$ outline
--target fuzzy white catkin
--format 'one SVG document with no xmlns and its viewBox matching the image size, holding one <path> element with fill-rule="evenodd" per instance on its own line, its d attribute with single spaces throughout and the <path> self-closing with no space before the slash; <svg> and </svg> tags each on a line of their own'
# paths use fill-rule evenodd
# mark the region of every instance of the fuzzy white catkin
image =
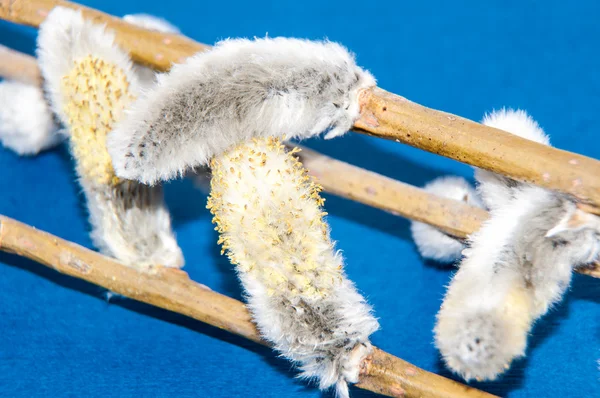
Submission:
<svg viewBox="0 0 600 398">
<path fill-rule="evenodd" d="M 133 25 L 141 27 L 150 30 L 166 33 L 172 33 L 177 34 L 181 33 L 178 27 L 174 25 L 170 22 L 165 19 L 153 15 L 142 13 L 138 13 L 136 14 L 128 14 L 123 16 L 123 20 Z"/>
<path fill-rule="evenodd" d="M 326 132 L 325 139 L 344 134 L 359 116 L 358 93 L 362 89 L 374 86 L 375 81 L 371 74 L 357 66 L 353 57 L 345 48 L 335 43 L 283 38 L 249 40 L 231 39 L 218 43 L 210 50 L 188 58 L 183 64 L 174 65 L 168 73 L 159 76 L 157 85 L 138 100 L 108 138 L 108 147 L 118 176 L 151 184 L 182 175 L 189 168 L 208 164 L 209 160 L 232 146 L 254 137 L 272 137 L 305 138 Z"/>
<path fill-rule="evenodd" d="M 525 111 L 502 108 L 502 109 L 486 114 L 481 123 L 487 126 L 496 128 L 545 145 L 550 145 L 550 141 L 548 136 L 544 132 L 536 121 L 529 116 Z M 477 189 L 480 196 L 486 207 L 491 210 L 504 205 L 511 201 L 511 190 L 506 187 L 510 185 L 517 185 L 515 181 L 498 174 L 493 173 L 482 169 L 475 168 L 475 177 L 478 183 Z"/>
<path fill-rule="evenodd" d="M 133 181 L 121 180 L 115 176 L 110 157 L 106 148 L 106 135 L 141 89 L 128 55 L 116 46 L 114 33 L 83 19 L 79 12 L 56 6 L 41 25 L 38 37 L 38 57 L 50 105 L 68 131 L 71 151 L 75 160 L 77 173 L 86 198 L 92 226 L 91 235 L 96 246 L 104 253 L 114 257 L 127 265 L 144 268 L 155 265 L 178 267 L 183 265 L 183 257 L 172 232 L 169 214 L 164 205 L 161 187 L 148 187 Z"/>
<path fill-rule="evenodd" d="M 299 161 L 275 138 L 260 138 L 237 146 L 214 158 L 211 163 L 213 175 L 208 207 L 214 215 L 223 250 L 237 267 L 238 274 L 248 295 L 249 307 L 261 333 L 285 357 L 299 364 L 303 377 L 316 378 L 323 389 L 335 384 L 340 397 L 348 397 L 347 382 L 358 382 L 360 362 L 373 350 L 368 337 L 378 329 L 378 323 L 371 313 L 371 309 L 343 272 L 343 259 L 330 239 L 328 226 L 324 220 L 323 201 L 319 196 L 320 188 L 313 182 Z"/>
<path fill-rule="evenodd" d="M 0 83 L 0 141 L 4 147 L 8 148 L 20 155 L 33 155 L 55 146 L 65 138 L 60 134 L 52 113 L 47 104 L 39 87 L 25 83 L 15 81 L 5 80 Z"/>
<path fill-rule="evenodd" d="M 460 239 L 447 234 L 431 225 L 425 223 L 413 221 L 411 224 L 411 231 L 413 239 L 421 255 L 425 258 L 435 260 L 442 263 L 452 263 L 460 259 L 462 251 L 465 247 L 464 242 Z M 482 208 L 483 205 L 476 191 L 464 178 L 453 176 L 445 176 L 434 179 L 424 186 L 424 190 L 435 195 L 464 202 L 470 205 Z"/>
<path fill-rule="evenodd" d="M 0 141 L 4 147 L 8 148 L 20 155 L 35 155 L 42 151 L 53 148 L 65 139 L 69 133 L 59 127 L 40 87 L 30 84 L 7 80 L 0 82 Z M 122 18 L 129 23 L 149 29 L 167 33 L 179 33 L 178 28 L 163 19 L 147 14 L 130 14 Z M 133 64 L 133 69 L 143 87 L 149 88 L 156 82 L 154 70 L 138 64 Z"/>
<path fill-rule="evenodd" d="M 570 282 L 573 268 L 592 262 L 600 254 L 600 218 L 579 211 L 573 203 L 560 194 L 485 171 L 477 170 L 476 175 L 484 202 L 490 209 L 490 217 L 477 232 L 470 236 L 458 271 L 451 282 L 438 315 L 435 330 L 435 341 L 448 367 L 466 379 L 492 380 L 505 371 L 514 359 L 525 355 L 528 335 L 535 320 L 545 314 L 551 306 L 560 301 Z M 548 139 L 537 123 L 522 111 L 503 110 L 487 116 L 484 123 L 547 145 Z"/>
</svg>

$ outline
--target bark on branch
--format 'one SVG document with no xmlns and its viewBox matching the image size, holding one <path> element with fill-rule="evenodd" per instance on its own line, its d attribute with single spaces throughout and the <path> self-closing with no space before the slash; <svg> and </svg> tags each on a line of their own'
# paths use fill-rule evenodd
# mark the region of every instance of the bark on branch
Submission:
<svg viewBox="0 0 600 398">
<path fill-rule="evenodd" d="M 184 271 L 168 268 L 157 267 L 150 272 L 141 272 L 95 252 L 4 216 L 0 216 L 0 250 L 26 257 L 64 274 L 98 285 L 117 293 L 142 302 L 190 317 L 264 345 L 268 345 L 260 337 L 244 304 L 214 291 L 191 280 Z M 490 398 L 494 396 L 426 371 L 381 350 L 377 349 L 362 365 L 361 377 L 357 387 L 392 397 L 473 398 Z"/>
<path fill-rule="evenodd" d="M 31 84 L 40 85 L 42 81 L 39 68 L 34 57 L 11 49 L 0 44 L 0 77 Z"/>
</svg>

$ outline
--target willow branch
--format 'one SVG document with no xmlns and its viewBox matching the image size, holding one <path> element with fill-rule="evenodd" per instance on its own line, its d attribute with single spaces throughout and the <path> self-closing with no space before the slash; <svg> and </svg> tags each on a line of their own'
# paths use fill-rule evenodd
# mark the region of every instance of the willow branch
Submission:
<svg viewBox="0 0 600 398">
<path fill-rule="evenodd" d="M 361 98 L 361 117 L 355 124 L 355 131 L 403 143 L 522 181 L 570 194 L 582 202 L 590 205 L 590 211 L 600 214 L 600 162 L 591 158 L 538 144 L 490 127 L 450 114 L 421 106 L 397 95 L 375 88 L 364 92 Z M 155 32 L 136 27 L 110 15 L 70 2 L 59 0 L 0 0 L 0 18 L 22 24 L 38 26 L 53 7 L 62 6 L 82 10 L 84 16 L 98 23 L 104 23 L 116 32 L 119 45 L 128 50 L 135 61 L 152 66 L 159 70 L 167 70 L 172 63 L 182 62 L 185 58 L 210 47 L 178 35 Z"/>
<path fill-rule="evenodd" d="M 304 165 L 323 187 L 328 192 L 375 207 L 400 216 L 432 225 L 449 234 L 460 238 L 464 238 L 478 230 L 483 222 L 489 218 L 489 214 L 483 209 L 469 205 L 463 202 L 441 197 L 430 193 L 424 190 L 363 169 L 329 157 L 304 147 L 299 155 Z M 595 263 L 588 267 L 578 268 L 574 271 L 600 279 L 600 263 Z"/>
<path fill-rule="evenodd" d="M 0 46 L 0 77 L 6 78 L 26 83 L 41 85 L 41 76 L 35 58 L 29 55 L 24 54 L 1 45 Z"/>
<path fill-rule="evenodd" d="M 261 344 L 268 345 L 259 335 L 244 304 L 236 300 L 215 292 L 191 280 L 184 271 L 174 269 L 158 267 L 149 272 L 143 272 L 121 264 L 112 259 L 73 243 L 36 229 L 4 216 L 0 216 L 0 250 L 16 254 L 31 259 L 59 272 L 101 286 L 114 292 L 145 303 L 187 316 Z M 376 348 L 374 353 L 362 363 L 360 380 L 358 387 L 392 397 L 411 397 L 456 398 L 460 397 L 489 398 L 494 396 L 426 371 Z"/>
<path fill-rule="evenodd" d="M 329 157 L 302 146 L 303 151 L 299 155 L 304 165 L 308 169 L 310 174 L 315 177 L 327 192 L 377 208 L 393 214 L 432 225 L 451 235 L 461 238 L 466 237 L 480 228 L 482 222 L 488 218 L 488 213 L 484 210 L 477 207 L 470 206 L 463 202 L 440 197 L 429 193 L 421 189 Z M 19 61 L 20 68 L 27 72 L 26 76 L 35 76 L 38 67 L 35 59 L 15 51 L 5 52 L 0 52 L 0 77 L 10 77 L 2 75 L 3 65 Z M 600 279 L 600 265 L 596 263 L 594 267 L 577 269 L 578 272 Z M 39 81 L 35 79 L 26 81 L 35 85 Z M 588 207 L 582 205 L 582 210 L 589 211 Z"/>
<path fill-rule="evenodd" d="M 355 129 L 366 134 L 403 143 L 471 165 L 505 175 L 517 180 L 534 184 L 546 188 L 570 194 L 586 204 L 594 205 L 588 209 L 595 213 L 599 213 L 600 195 L 600 162 L 594 159 L 540 144 L 464 118 L 425 107 L 379 88 L 362 92 L 361 98 L 362 117 L 355 123 Z"/>
<path fill-rule="evenodd" d="M 332 158 L 302 146 L 302 151 L 298 155 L 304 165 L 323 187 L 325 191 L 386 211 L 392 214 L 433 225 L 451 235 L 462 238 L 477 230 L 488 217 L 488 213 L 484 210 L 476 207 L 470 206 L 463 202 L 437 196 L 429 193 L 422 189 Z"/>
<path fill-rule="evenodd" d="M 151 66 L 158 70 L 165 71 L 169 69 L 173 63 L 181 63 L 189 56 L 202 51 L 211 47 L 199 43 L 181 35 L 162 33 L 144 29 L 128 23 L 119 18 L 110 15 L 72 2 L 57 0 L 0 0 L 0 18 L 12 22 L 29 26 L 38 27 L 53 8 L 59 6 L 81 10 L 84 17 L 96 23 L 103 24 L 117 33 L 116 38 L 117 44 L 128 51 L 135 62 Z"/>
</svg>

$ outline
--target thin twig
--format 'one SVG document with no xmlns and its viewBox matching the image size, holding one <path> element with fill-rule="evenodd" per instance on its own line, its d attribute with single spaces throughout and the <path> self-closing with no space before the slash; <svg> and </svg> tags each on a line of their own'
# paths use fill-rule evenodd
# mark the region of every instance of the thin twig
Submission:
<svg viewBox="0 0 600 398">
<path fill-rule="evenodd" d="M 517 180 L 534 184 L 546 188 L 570 194 L 581 201 L 591 205 L 588 210 L 598 214 L 600 201 L 600 162 L 595 159 L 543 145 L 461 117 L 428 108 L 376 87 L 361 94 L 362 116 L 355 124 L 356 131 L 406 144 L 468 164 L 508 176 Z"/>
<path fill-rule="evenodd" d="M 360 168 L 332 158 L 306 148 L 299 155 L 304 165 L 323 187 L 327 191 L 342 197 L 347 198 L 414 220 L 429 224 L 459 238 L 464 238 L 478 230 L 489 215 L 485 210 L 467 204 L 463 202 L 445 198 L 429 193 L 424 190 Z M 574 271 L 600 279 L 600 263 L 595 263 L 589 267 L 575 269 Z"/>
<path fill-rule="evenodd" d="M 335 159 L 319 153 L 303 146 L 303 150 L 299 155 L 304 165 L 323 187 L 327 192 L 365 204 L 388 212 L 394 215 L 400 216 L 432 225 L 456 237 L 463 238 L 476 231 L 488 217 L 487 212 L 479 208 L 467 205 L 463 202 L 449 199 L 433 195 L 421 189 Z M 2 65 L 11 63 L 16 59 L 27 59 L 27 62 L 21 62 L 19 67 L 29 70 L 26 76 L 34 76 L 39 67 L 33 57 L 25 58 L 15 51 L 4 53 L 0 52 L 0 77 L 4 77 L 2 73 Z M 595 264 L 594 268 L 581 268 L 576 271 L 600 279 L 600 264 Z M 582 210 L 589 211 L 589 207 L 581 205 Z M 36 84 L 37 80 L 33 80 L 28 83 Z"/>
<path fill-rule="evenodd" d="M 450 114 L 421 106 L 397 95 L 376 88 L 364 91 L 361 97 L 361 117 L 355 124 L 356 131 L 408 144 L 427 151 L 547 188 L 567 193 L 590 205 L 590 211 L 600 214 L 600 162 L 591 158 L 538 144 L 490 127 Z M 0 0 L 0 18 L 22 24 L 38 26 L 53 7 L 62 6 L 82 10 L 84 16 L 98 23 L 104 23 L 116 32 L 119 45 L 129 51 L 135 61 L 149 65 L 163 71 L 168 69 L 172 63 L 180 63 L 187 57 L 210 47 L 182 36 L 160 33 L 133 26 L 116 17 L 70 2 L 59 0 Z"/>
<path fill-rule="evenodd" d="M 268 345 L 259 335 L 244 304 L 214 291 L 191 280 L 184 271 L 168 268 L 158 267 L 149 272 L 144 272 L 128 267 L 100 254 L 4 216 L 0 216 L 0 250 L 26 257 L 54 269 L 59 272 L 101 286 L 114 292 L 145 303 L 190 317 L 264 345 Z M 381 350 L 376 350 L 362 365 L 360 381 L 358 387 L 392 397 L 413 397 L 456 398 L 460 397 L 487 398 L 494 396 L 426 371 Z"/>
<path fill-rule="evenodd" d="M 31 56 L 11 49 L 0 44 L 0 77 L 27 83 L 41 85 L 41 76 L 35 58 Z"/>
<path fill-rule="evenodd" d="M 302 151 L 298 154 L 303 164 L 323 187 L 325 191 L 386 211 L 392 214 L 433 225 L 451 235 L 462 238 L 477 230 L 488 217 L 486 210 L 470 206 L 463 202 L 437 196 L 429 193 L 422 189 L 332 158 L 302 146 Z"/>
</svg>

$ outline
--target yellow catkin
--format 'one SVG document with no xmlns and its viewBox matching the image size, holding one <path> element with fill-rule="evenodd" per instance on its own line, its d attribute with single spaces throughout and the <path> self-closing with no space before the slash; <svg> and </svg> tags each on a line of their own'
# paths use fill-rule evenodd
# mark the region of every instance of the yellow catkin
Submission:
<svg viewBox="0 0 600 398">
<path fill-rule="evenodd" d="M 311 179 L 302 165 L 293 155 L 297 150 L 287 152 L 281 142 L 273 138 L 253 140 L 238 146 L 212 160 L 211 165 L 213 173 L 208 207 L 214 216 L 213 220 L 220 235 L 219 242 L 231 261 L 240 271 L 248 274 L 263 285 L 270 296 L 278 293 L 310 299 L 319 299 L 331 293 L 342 280 L 341 258 L 336 255 L 322 209 L 324 201 L 319 194 L 322 188 Z"/>
<path fill-rule="evenodd" d="M 523 336 L 526 336 L 530 329 L 533 323 L 534 304 L 531 292 L 520 286 L 515 286 L 509 290 L 501 310 L 503 317 L 515 327 L 515 329 L 519 330 Z"/>
<path fill-rule="evenodd" d="M 81 176 L 102 185 L 116 185 L 119 181 L 113 170 L 111 159 L 106 148 L 106 136 L 112 129 L 116 121 L 120 118 L 123 111 L 134 100 L 134 96 L 129 93 L 129 83 L 126 76 L 125 71 L 115 65 L 93 56 L 89 55 L 82 59 L 74 62 L 74 66 L 68 74 L 63 77 L 61 84 L 62 96 L 68 99 L 64 102 L 63 110 L 69 122 L 71 134 L 71 143 L 74 156 L 77 160 L 78 171 Z"/>
</svg>

